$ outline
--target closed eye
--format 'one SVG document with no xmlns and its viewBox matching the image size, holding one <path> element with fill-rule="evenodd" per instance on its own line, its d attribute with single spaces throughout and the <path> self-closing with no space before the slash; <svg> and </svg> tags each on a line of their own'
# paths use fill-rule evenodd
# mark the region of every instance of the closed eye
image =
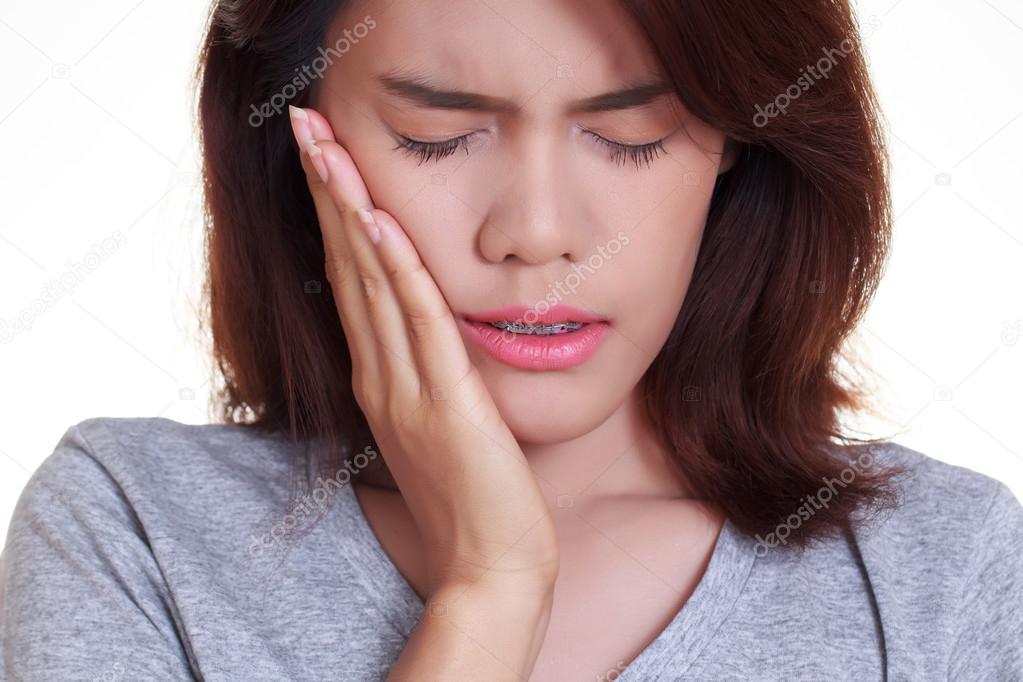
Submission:
<svg viewBox="0 0 1023 682">
<path fill-rule="evenodd" d="M 393 149 L 403 149 L 407 154 L 420 158 L 419 165 L 432 159 L 440 160 L 454 154 L 460 146 L 465 148 L 466 154 L 469 152 L 468 143 L 474 132 L 462 136 L 441 142 L 425 142 L 398 135 L 398 146 Z"/>
<path fill-rule="evenodd" d="M 438 161 L 454 154 L 461 146 L 468 156 L 469 150 L 469 143 L 474 133 L 468 134 L 440 142 L 424 142 L 398 134 L 398 145 L 394 148 L 419 159 L 419 164 L 433 160 Z M 636 164 L 637 170 L 641 161 L 648 167 L 653 159 L 658 158 L 660 152 L 667 152 L 663 144 L 671 134 L 653 142 L 636 145 L 625 144 L 611 140 L 591 131 L 584 131 L 600 143 L 610 149 L 610 160 L 620 166 L 624 165 L 630 159 Z"/>
<path fill-rule="evenodd" d="M 624 165 L 627 159 L 632 159 L 638 169 L 641 160 L 649 167 L 652 160 L 658 157 L 660 152 L 665 152 L 664 143 L 670 135 L 664 137 L 653 142 L 636 145 L 630 145 L 607 139 L 591 131 L 584 131 L 603 145 L 611 149 L 610 159 L 618 165 Z"/>
</svg>

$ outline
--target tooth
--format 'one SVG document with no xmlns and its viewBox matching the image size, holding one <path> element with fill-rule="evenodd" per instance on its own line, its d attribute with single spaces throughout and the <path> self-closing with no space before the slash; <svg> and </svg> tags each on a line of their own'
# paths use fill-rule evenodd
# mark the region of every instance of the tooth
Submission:
<svg viewBox="0 0 1023 682">
<path fill-rule="evenodd" d="M 545 324 L 527 324 L 523 322 L 510 322 L 506 320 L 491 322 L 490 325 L 503 330 L 510 330 L 514 333 L 522 334 L 543 335 L 555 335 L 567 333 L 575 331 L 584 326 L 582 322 L 568 321 Z"/>
</svg>

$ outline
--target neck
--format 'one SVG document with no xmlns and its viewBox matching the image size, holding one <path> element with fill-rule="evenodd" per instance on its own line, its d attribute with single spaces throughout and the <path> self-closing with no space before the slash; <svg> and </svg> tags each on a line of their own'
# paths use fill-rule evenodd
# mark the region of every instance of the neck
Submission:
<svg viewBox="0 0 1023 682">
<path fill-rule="evenodd" d="M 571 440 L 554 443 L 519 443 L 522 451 L 533 470 L 545 495 L 554 498 L 561 496 L 584 496 L 591 501 L 622 499 L 665 499 L 693 497 L 670 462 L 668 449 L 661 443 L 643 407 L 641 390 L 638 386 L 613 414 L 596 428 Z M 377 458 L 378 466 L 371 466 L 361 472 L 357 478 L 360 484 L 397 491 L 398 487 L 383 462 L 383 458 Z"/>
<path fill-rule="evenodd" d="M 584 495 L 591 501 L 616 498 L 671 498 L 690 497 L 689 492 L 670 461 L 668 449 L 661 443 L 644 409 L 640 390 L 638 386 L 610 417 L 593 430 L 569 441 L 543 444 L 520 443 L 522 450 L 546 493 L 556 495 Z"/>
</svg>

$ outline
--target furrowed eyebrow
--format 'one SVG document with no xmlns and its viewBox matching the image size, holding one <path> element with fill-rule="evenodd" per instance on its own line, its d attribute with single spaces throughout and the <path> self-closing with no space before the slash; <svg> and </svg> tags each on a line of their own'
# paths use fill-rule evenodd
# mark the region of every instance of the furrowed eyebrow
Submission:
<svg viewBox="0 0 1023 682">
<path fill-rule="evenodd" d="M 661 96 L 673 92 L 673 88 L 668 83 L 659 81 L 646 81 L 628 86 L 621 89 L 571 103 L 568 110 L 573 113 L 593 113 L 631 109 L 646 106 Z"/>
<path fill-rule="evenodd" d="M 386 92 L 416 106 L 433 109 L 475 111 L 490 113 L 516 113 L 521 108 L 512 101 L 481 94 L 440 88 L 432 84 L 424 75 L 392 72 L 377 77 Z M 567 109 L 569 113 L 595 113 L 633 109 L 647 105 L 662 95 L 674 91 L 669 84 L 661 80 L 644 80 L 614 91 L 571 102 Z"/>
</svg>

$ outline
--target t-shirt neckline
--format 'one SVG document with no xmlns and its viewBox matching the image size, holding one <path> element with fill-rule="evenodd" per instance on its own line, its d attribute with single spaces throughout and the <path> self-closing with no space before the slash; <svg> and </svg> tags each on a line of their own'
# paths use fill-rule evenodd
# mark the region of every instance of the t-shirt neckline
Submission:
<svg viewBox="0 0 1023 682">
<path fill-rule="evenodd" d="M 705 572 L 690 597 L 668 624 L 618 675 L 617 682 L 632 682 L 634 675 L 650 676 L 671 666 L 672 675 L 684 673 L 714 636 L 733 608 L 744 588 L 756 559 L 754 540 L 736 529 L 729 519 L 724 520 Z M 390 595 L 387 605 L 380 610 L 404 638 L 408 638 L 423 615 L 425 604 L 394 564 L 373 531 L 357 499 L 353 485 L 349 483 L 338 493 L 339 522 L 348 524 L 351 538 L 363 551 L 368 563 L 353 562 L 352 569 L 372 595 Z M 395 599 L 399 602 L 396 610 L 390 601 Z"/>
</svg>

